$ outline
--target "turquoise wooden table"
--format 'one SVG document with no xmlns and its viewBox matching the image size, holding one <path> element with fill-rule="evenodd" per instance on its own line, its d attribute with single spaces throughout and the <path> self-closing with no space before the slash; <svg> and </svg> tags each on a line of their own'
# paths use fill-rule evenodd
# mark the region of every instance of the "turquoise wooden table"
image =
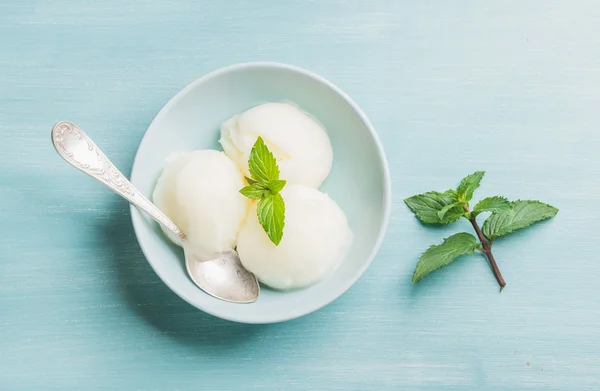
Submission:
<svg viewBox="0 0 600 391">
<path fill-rule="evenodd" d="M 600 2 L 592 0 L 414 2 L 385 0 L 291 1 L 124 1 L 3 0 L 0 11 L 0 390 L 596 390 L 600 389 L 600 271 L 598 235 L 600 228 Z M 314 314 L 286 323 L 258 326 L 230 323 L 201 313 L 168 290 L 148 266 L 134 237 L 127 203 L 64 163 L 52 149 L 48 132 L 57 120 L 76 121 L 128 174 L 138 143 L 156 111 L 185 84 L 210 71 L 232 63 L 261 60 L 294 64 L 319 73 L 349 93 L 370 117 L 386 148 L 393 178 L 393 211 L 388 233 L 377 258 L 362 279 L 340 299 Z M 561 208 L 556 218 L 496 243 L 494 252 L 509 285 L 501 294 L 483 256 L 465 258 L 414 286 L 410 281 L 418 256 L 426 248 L 469 224 L 430 230 L 418 223 L 402 202 L 403 198 L 429 189 L 454 187 L 462 176 L 477 170 L 488 170 L 478 196 L 502 194 L 510 198 L 540 199 Z"/>
</svg>

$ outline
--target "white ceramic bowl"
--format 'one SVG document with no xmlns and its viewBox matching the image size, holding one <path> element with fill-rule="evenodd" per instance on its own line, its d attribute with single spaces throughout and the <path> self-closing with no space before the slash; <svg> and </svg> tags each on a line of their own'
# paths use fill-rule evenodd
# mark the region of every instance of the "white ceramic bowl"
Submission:
<svg viewBox="0 0 600 391">
<path fill-rule="evenodd" d="M 220 149 L 218 142 L 220 124 L 232 116 L 258 104 L 275 101 L 291 101 L 316 118 L 323 124 L 331 140 L 334 153 L 333 171 L 320 189 L 335 199 L 345 212 L 354 235 L 354 240 L 349 252 L 339 268 L 331 276 L 311 287 L 289 292 L 273 291 L 263 286 L 260 298 L 253 304 L 233 304 L 213 298 L 196 287 L 187 276 L 183 262 L 183 252 L 164 237 L 158 225 L 132 206 L 132 215 L 134 229 L 144 254 L 159 277 L 181 298 L 203 311 L 228 320 L 249 323 L 270 323 L 293 319 L 312 312 L 326 305 L 341 295 L 355 283 L 371 263 L 383 239 L 389 218 L 391 193 L 389 171 L 382 147 L 373 128 L 364 114 L 348 96 L 328 81 L 314 74 L 292 66 L 274 63 L 244 63 L 217 70 L 196 80 L 173 97 L 159 112 L 149 127 L 138 149 L 132 170 L 131 181 L 145 196 L 150 197 L 167 155 L 175 151 L 212 148 Z"/>
</svg>

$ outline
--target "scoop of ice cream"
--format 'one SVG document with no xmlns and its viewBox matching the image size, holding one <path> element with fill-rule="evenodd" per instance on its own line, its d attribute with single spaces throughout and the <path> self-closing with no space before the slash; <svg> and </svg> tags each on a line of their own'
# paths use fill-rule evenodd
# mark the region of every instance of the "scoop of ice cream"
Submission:
<svg viewBox="0 0 600 391">
<path fill-rule="evenodd" d="M 349 228 L 345 214 L 331 198 L 318 190 L 302 185 L 285 186 L 281 193 L 285 203 L 285 223 L 282 240 L 277 247 L 271 242 L 258 220 L 256 212 L 256 202 L 252 205 L 245 223 L 239 233 L 237 250 L 244 267 L 255 274 L 260 281 L 276 289 L 292 289 L 304 287 L 319 281 L 338 266 L 344 257 L 352 239 L 352 234 Z"/>
<path fill-rule="evenodd" d="M 332 145 L 323 127 L 314 119 L 295 106 L 285 103 L 268 103 L 257 106 L 231 118 L 222 124 L 220 142 L 225 152 L 240 168 L 246 177 L 250 177 L 248 166 L 248 157 L 259 135 L 277 160 L 281 175 L 279 176 L 290 184 L 303 184 L 311 187 L 318 188 L 328 175 L 331 170 L 333 159 Z"/>
<path fill-rule="evenodd" d="M 158 181 L 153 194 L 153 202 L 186 234 L 188 244 L 200 257 L 209 259 L 216 254 L 235 248 L 239 230 L 246 216 L 250 201 L 240 194 L 239 190 L 246 185 L 242 174 L 236 166 L 224 153 L 213 150 L 200 150 L 192 152 L 175 154 L 169 158 Z M 180 239 L 168 231 L 164 230 L 168 237 L 174 242 L 181 245 Z"/>
</svg>

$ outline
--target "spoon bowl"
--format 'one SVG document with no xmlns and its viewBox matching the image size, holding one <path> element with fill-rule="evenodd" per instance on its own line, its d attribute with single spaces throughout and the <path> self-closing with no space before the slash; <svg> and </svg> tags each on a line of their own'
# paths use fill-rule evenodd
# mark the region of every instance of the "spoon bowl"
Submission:
<svg viewBox="0 0 600 391">
<path fill-rule="evenodd" d="M 157 222 L 163 225 L 181 239 L 184 249 L 186 269 L 190 278 L 194 284 L 210 295 L 222 300 L 235 303 L 250 303 L 256 301 L 260 292 L 258 281 L 253 274 L 244 268 L 240 261 L 238 254 L 233 250 L 220 254 L 216 258 L 207 260 L 200 258 L 190 250 L 184 233 L 162 212 L 136 189 L 129 181 L 112 163 L 89 137 L 81 129 L 71 122 L 61 121 L 52 128 L 52 142 L 59 155 L 76 168 L 96 179 L 152 217 Z"/>
<path fill-rule="evenodd" d="M 197 259 L 195 255 L 184 248 L 187 271 L 191 279 L 207 293 L 222 300 L 238 303 L 249 303 L 253 302 L 258 298 L 260 291 L 259 285 L 256 280 L 255 276 L 244 268 L 237 253 L 233 250 L 225 253 L 219 254 L 219 257 L 211 260 L 203 260 Z M 201 281 L 204 286 L 200 286 L 197 281 Z"/>
</svg>

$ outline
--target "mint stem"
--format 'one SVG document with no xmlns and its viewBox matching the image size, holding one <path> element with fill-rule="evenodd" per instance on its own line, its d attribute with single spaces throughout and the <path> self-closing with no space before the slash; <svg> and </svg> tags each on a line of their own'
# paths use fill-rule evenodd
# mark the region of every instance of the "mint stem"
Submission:
<svg viewBox="0 0 600 391">
<path fill-rule="evenodd" d="M 470 221 L 483 247 L 483 251 L 486 255 L 492 268 L 494 274 L 500 286 L 500 291 L 507 285 L 500 271 L 492 253 L 490 245 L 487 240 L 484 236 L 474 217 L 468 221 Z"/>
<path fill-rule="evenodd" d="M 506 283 L 499 269 L 497 264 L 491 251 L 491 244 L 487 240 L 483 234 L 477 222 L 475 216 L 468 219 L 471 223 L 481 243 L 483 248 L 483 252 L 486 254 L 495 277 L 500 285 L 500 291 L 502 291 L 506 285 Z M 468 214 L 469 210 L 468 206 L 464 206 L 465 210 Z"/>
</svg>

